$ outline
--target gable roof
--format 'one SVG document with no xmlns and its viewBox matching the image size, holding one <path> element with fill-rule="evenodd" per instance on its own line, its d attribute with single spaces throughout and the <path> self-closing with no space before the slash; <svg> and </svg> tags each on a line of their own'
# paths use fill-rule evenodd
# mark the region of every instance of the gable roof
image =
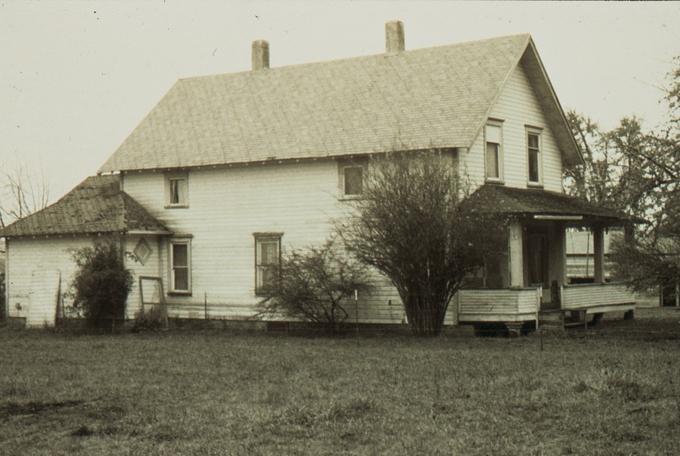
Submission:
<svg viewBox="0 0 680 456">
<path fill-rule="evenodd" d="M 0 237 L 38 236 L 46 235 L 116 233 L 134 231 L 168 232 L 164 225 L 147 212 L 141 205 L 120 189 L 120 178 L 116 175 L 89 177 L 58 201 L 44 209 L 17 221 L 3 229 L 0 229 Z"/>
<path fill-rule="evenodd" d="M 385 152 L 397 147 L 402 150 L 453 147 L 471 147 L 510 74 L 522 62 L 550 121 L 567 165 L 580 162 L 580 153 L 529 34 L 521 34 L 465 43 L 399 52 L 244 72 L 182 79 L 177 82 L 99 170 L 101 172 L 192 167 L 289 159 L 303 159 Z"/>
<path fill-rule="evenodd" d="M 561 193 L 536 189 L 530 189 L 507 187 L 503 185 L 485 184 L 480 187 L 468 197 L 466 204 L 475 204 L 481 212 L 494 213 L 500 213 L 513 216 L 553 215 L 581 216 L 592 221 L 597 221 L 605 223 L 646 223 L 644 220 L 632 217 L 622 212 L 588 202 L 581 199 Z"/>
</svg>

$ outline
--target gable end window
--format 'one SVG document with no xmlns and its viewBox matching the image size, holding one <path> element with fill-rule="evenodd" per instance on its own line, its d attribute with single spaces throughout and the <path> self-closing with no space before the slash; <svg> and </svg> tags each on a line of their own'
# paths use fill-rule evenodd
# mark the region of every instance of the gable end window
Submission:
<svg viewBox="0 0 680 456">
<path fill-rule="evenodd" d="M 188 207 L 188 174 L 172 174 L 166 176 L 166 207 L 171 208 L 184 208 Z"/>
<path fill-rule="evenodd" d="M 170 282 L 170 292 L 180 294 L 191 294 L 191 248 L 190 240 L 186 239 L 181 240 L 171 240 L 169 246 Z"/>
<path fill-rule="evenodd" d="M 255 233 L 255 295 L 262 295 L 264 290 L 268 287 L 274 285 L 279 278 L 281 255 L 281 233 Z"/>
<path fill-rule="evenodd" d="M 500 123 L 488 123 L 485 128 L 485 176 L 488 181 L 502 181 L 502 129 Z"/>
<path fill-rule="evenodd" d="M 527 136 L 528 178 L 529 184 L 539 185 L 542 183 L 541 140 L 541 131 L 534 129 L 527 129 Z"/>
</svg>

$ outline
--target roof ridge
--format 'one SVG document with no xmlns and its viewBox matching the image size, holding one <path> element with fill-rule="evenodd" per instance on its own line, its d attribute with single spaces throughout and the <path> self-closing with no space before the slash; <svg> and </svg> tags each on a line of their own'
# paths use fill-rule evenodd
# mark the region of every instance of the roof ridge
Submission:
<svg viewBox="0 0 680 456">
<path fill-rule="evenodd" d="M 185 168 L 275 160 L 337 157 L 388 151 L 396 138 L 411 149 L 431 147 L 469 147 L 478 135 L 487 110 L 526 48 L 531 36 L 527 34 L 515 34 L 385 54 L 380 54 L 277 67 L 264 70 L 201 76 L 178 80 L 99 168 L 100 173 L 116 171 Z"/>
<path fill-rule="evenodd" d="M 501 40 L 523 36 L 531 39 L 531 34 L 527 32 L 521 33 L 498 36 L 465 41 L 404 50 L 396 53 L 388 53 L 386 52 L 348 57 L 334 58 L 323 60 L 295 63 L 272 67 L 256 71 L 250 70 L 190 76 L 178 78 L 175 82 L 181 82 L 206 78 L 213 78 L 223 76 L 257 74 L 271 73 L 290 68 L 296 68 L 304 66 L 310 66 L 365 59 L 369 59 L 382 56 L 387 58 L 392 57 L 397 57 L 406 54 L 413 54 L 435 49 L 452 48 L 493 41 L 501 41 Z"/>
</svg>

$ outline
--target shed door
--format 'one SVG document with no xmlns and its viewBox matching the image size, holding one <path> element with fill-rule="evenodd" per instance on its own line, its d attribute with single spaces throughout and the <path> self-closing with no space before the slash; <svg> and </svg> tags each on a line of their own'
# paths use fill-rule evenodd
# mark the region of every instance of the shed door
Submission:
<svg viewBox="0 0 680 456">
<path fill-rule="evenodd" d="M 60 271 L 56 270 L 33 270 L 31 280 L 31 286 L 29 294 L 29 305 L 26 322 L 26 327 L 35 327 L 54 326 L 56 317 L 59 297 L 61 276 Z"/>
</svg>

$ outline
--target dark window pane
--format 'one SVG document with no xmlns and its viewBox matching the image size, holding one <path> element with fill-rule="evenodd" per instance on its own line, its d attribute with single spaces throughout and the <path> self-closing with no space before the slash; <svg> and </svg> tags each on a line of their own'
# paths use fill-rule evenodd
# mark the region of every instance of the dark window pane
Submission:
<svg viewBox="0 0 680 456">
<path fill-rule="evenodd" d="M 534 134 L 529 134 L 528 137 L 528 147 L 538 149 L 539 147 L 539 139 L 538 135 Z"/>
<path fill-rule="evenodd" d="M 530 149 L 528 154 L 529 160 L 529 182 L 539 182 L 539 170 L 538 155 L 538 151 L 534 149 Z"/>
<path fill-rule="evenodd" d="M 184 244 L 173 244 L 173 266 L 188 267 L 188 245 Z"/>
<path fill-rule="evenodd" d="M 499 165 L 498 161 L 499 149 L 499 145 L 495 143 L 487 142 L 486 149 L 486 177 L 493 178 L 499 178 Z"/>
<path fill-rule="evenodd" d="M 363 168 L 359 167 L 349 167 L 344 169 L 344 173 L 345 195 L 361 195 L 363 188 Z"/>
<path fill-rule="evenodd" d="M 174 270 L 174 290 L 180 290 L 187 291 L 189 287 L 188 286 L 188 273 L 189 273 L 187 268 L 178 268 Z"/>
<path fill-rule="evenodd" d="M 169 183 L 170 185 L 170 204 L 186 204 L 187 198 L 187 183 L 186 179 L 170 179 Z"/>
</svg>

